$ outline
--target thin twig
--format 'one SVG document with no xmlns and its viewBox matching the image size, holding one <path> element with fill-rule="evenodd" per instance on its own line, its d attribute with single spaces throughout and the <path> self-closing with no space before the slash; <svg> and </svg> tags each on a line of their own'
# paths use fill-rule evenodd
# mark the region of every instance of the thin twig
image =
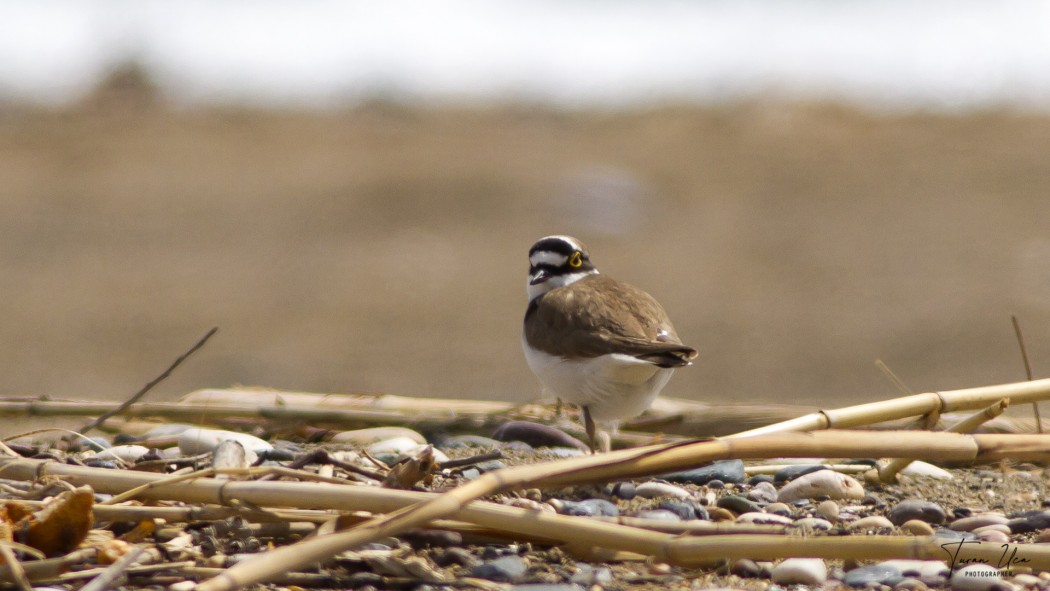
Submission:
<svg viewBox="0 0 1050 591">
<path fill-rule="evenodd" d="M 1024 364 L 1028 381 L 1033 381 L 1033 375 L 1026 349 L 1025 343 L 1018 319 L 1016 315 L 1010 315 Z M 1043 429 L 1039 408 L 1037 402 L 1032 402 L 1032 406 L 1038 433 L 1043 434 Z"/>
<path fill-rule="evenodd" d="M 146 549 L 140 546 L 135 546 L 96 577 L 81 587 L 80 591 L 105 591 L 114 586 L 120 577 L 124 576 L 125 572 L 139 557 Z"/>
<path fill-rule="evenodd" d="M 111 417 L 121 413 L 135 402 L 141 398 L 159 383 L 168 377 L 179 365 L 200 348 L 218 331 L 218 327 L 213 327 L 188 350 L 181 355 L 163 372 L 158 376 L 152 380 L 127 400 L 116 408 L 100 416 L 79 430 L 84 433 L 90 430 L 97 427 Z"/>
<path fill-rule="evenodd" d="M 20 561 L 16 557 L 11 547 L 8 543 L 0 543 L 0 556 L 9 567 L 12 579 L 13 579 L 20 591 L 32 591 L 33 588 Z"/>
<path fill-rule="evenodd" d="M 876 366 L 899 391 L 901 394 L 912 395 L 915 394 L 883 361 L 882 359 L 876 359 L 875 364 Z"/>
</svg>

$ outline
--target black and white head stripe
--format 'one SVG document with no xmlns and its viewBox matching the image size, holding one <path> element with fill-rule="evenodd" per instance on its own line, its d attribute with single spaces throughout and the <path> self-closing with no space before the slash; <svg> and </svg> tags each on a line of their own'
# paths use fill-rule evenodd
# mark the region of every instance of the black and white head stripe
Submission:
<svg viewBox="0 0 1050 591">
<path fill-rule="evenodd" d="M 531 248 L 529 252 L 529 261 L 532 268 L 544 268 L 552 270 L 565 267 L 572 261 L 571 267 L 575 270 L 585 263 L 589 263 L 589 257 L 586 247 L 577 239 L 567 236 L 548 236 L 537 241 Z"/>
</svg>

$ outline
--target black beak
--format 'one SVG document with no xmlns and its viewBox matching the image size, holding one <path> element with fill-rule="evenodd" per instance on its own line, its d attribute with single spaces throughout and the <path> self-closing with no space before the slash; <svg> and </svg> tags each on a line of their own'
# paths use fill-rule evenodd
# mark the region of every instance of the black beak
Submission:
<svg viewBox="0 0 1050 591">
<path fill-rule="evenodd" d="M 532 277 L 529 283 L 531 285 L 537 285 L 542 283 L 550 279 L 551 275 L 549 271 L 541 269 L 536 272 Z"/>
</svg>

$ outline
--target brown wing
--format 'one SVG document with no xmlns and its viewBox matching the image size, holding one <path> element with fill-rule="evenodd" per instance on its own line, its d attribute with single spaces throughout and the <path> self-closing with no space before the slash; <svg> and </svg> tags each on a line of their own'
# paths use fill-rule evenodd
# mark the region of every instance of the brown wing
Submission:
<svg viewBox="0 0 1050 591">
<path fill-rule="evenodd" d="M 621 353 L 634 356 L 663 367 L 676 367 L 686 365 L 697 356 L 697 351 L 681 343 L 662 306 L 643 290 L 599 274 L 588 276 L 568 286 L 550 291 L 538 298 L 530 307 L 526 317 L 535 316 L 526 326 L 526 338 L 531 345 L 554 355 L 594 357 L 610 353 Z"/>
</svg>

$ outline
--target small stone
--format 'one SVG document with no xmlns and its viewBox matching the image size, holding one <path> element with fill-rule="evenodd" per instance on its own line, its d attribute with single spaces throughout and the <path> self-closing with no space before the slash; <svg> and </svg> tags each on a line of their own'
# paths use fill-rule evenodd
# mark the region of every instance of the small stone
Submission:
<svg viewBox="0 0 1050 591">
<path fill-rule="evenodd" d="M 494 448 L 499 446 L 500 442 L 491 438 L 475 435 L 456 435 L 446 437 L 440 440 L 439 444 L 443 448 L 447 449 L 470 448 Z"/>
<path fill-rule="evenodd" d="M 1035 512 L 1024 517 L 1016 519 L 1010 519 L 1007 523 L 1013 533 L 1023 533 L 1050 528 L 1050 512 Z"/>
<path fill-rule="evenodd" d="M 900 474 L 913 477 L 925 477 L 940 480 L 950 480 L 954 478 L 951 473 L 941 468 L 919 460 L 913 461 L 900 472 Z"/>
<path fill-rule="evenodd" d="M 928 586 L 919 579 L 911 578 L 903 578 L 893 586 L 893 591 L 927 591 Z"/>
<path fill-rule="evenodd" d="M 475 467 L 483 473 L 504 469 L 507 467 L 505 463 L 499 460 L 491 460 L 475 464 Z M 434 453 L 438 453 L 437 449 Z"/>
<path fill-rule="evenodd" d="M 178 444 L 180 451 L 186 455 L 197 455 L 211 452 L 224 441 L 232 440 L 241 444 L 246 450 L 258 454 L 263 454 L 273 450 L 273 445 L 257 437 L 243 433 L 221 430 L 198 428 L 190 428 L 183 431 L 179 437 Z"/>
<path fill-rule="evenodd" d="M 765 512 L 785 516 L 791 516 L 793 513 L 791 507 L 784 503 L 775 502 L 765 506 Z"/>
<path fill-rule="evenodd" d="M 649 573 L 654 575 L 661 576 L 668 575 L 672 573 L 673 569 L 670 564 L 659 562 L 649 563 Z"/>
<path fill-rule="evenodd" d="M 375 455 L 384 453 L 401 454 L 409 453 L 419 448 L 420 444 L 412 438 L 406 437 L 392 437 L 394 438 L 385 439 L 371 444 L 366 448 L 369 454 Z"/>
<path fill-rule="evenodd" d="M 916 499 L 910 499 L 901 502 L 887 512 L 886 517 L 895 525 L 900 525 L 907 521 L 915 519 L 919 520 L 932 524 L 942 524 L 945 520 L 946 514 L 943 508 L 938 504 L 928 501 Z"/>
<path fill-rule="evenodd" d="M 247 468 L 254 463 L 257 458 L 256 454 L 247 451 L 241 443 L 233 440 L 227 440 L 222 442 L 215 448 L 212 458 L 212 467 L 218 470 L 242 470 Z M 218 474 L 214 477 L 218 479 L 227 479 L 231 476 L 227 474 Z"/>
<path fill-rule="evenodd" d="M 111 460 L 115 458 L 127 463 L 134 463 L 151 451 L 147 447 L 139 445 L 118 445 L 104 450 L 97 453 L 94 457 L 101 460 L 107 459 Z"/>
<path fill-rule="evenodd" d="M 577 570 L 571 577 L 569 582 L 580 585 L 604 585 L 612 581 L 612 573 L 610 568 L 602 566 L 598 567 L 585 563 L 577 563 L 575 566 Z"/>
<path fill-rule="evenodd" d="M 741 483 L 745 481 L 746 477 L 743 461 L 737 460 L 721 460 L 699 468 L 665 474 L 659 477 L 672 482 L 704 485 L 713 480 L 719 480 L 725 483 Z"/>
<path fill-rule="evenodd" d="M 792 481 L 801 476 L 822 470 L 828 469 L 826 465 L 822 465 L 799 464 L 801 465 L 790 465 L 780 469 L 774 475 L 774 483 L 784 483 Z"/>
<path fill-rule="evenodd" d="M 772 582 L 783 585 L 791 585 L 795 584 L 816 586 L 823 585 L 827 578 L 827 567 L 823 559 L 809 558 L 787 558 L 772 568 Z"/>
<path fill-rule="evenodd" d="M 825 500 L 818 504 L 814 511 L 816 515 L 817 515 L 832 522 L 836 521 L 839 517 L 840 509 L 839 505 L 834 501 L 830 500 Z"/>
<path fill-rule="evenodd" d="M 196 588 L 198 582 L 186 580 L 188 581 L 182 581 L 168 585 L 168 591 L 191 591 Z M 43 591 L 43 589 L 54 589 L 50 588 L 34 587 L 35 591 Z"/>
<path fill-rule="evenodd" d="M 756 578 L 760 576 L 761 570 L 759 566 L 753 561 L 749 559 L 738 559 L 732 563 L 730 570 L 731 574 L 735 575 L 742 578 Z"/>
<path fill-rule="evenodd" d="M 567 447 L 586 452 L 590 451 L 589 446 L 561 430 L 551 426 L 527 421 L 510 421 L 499 426 L 492 437 L 501 441 L 522 441 L 536 447 Z"/>
<path fill-rule="evenodd" d="M 999 589 L 1002 582 L 1002 576 L 997 567 L 984 564 L 972 564 L 955 570 L 950 578 L 950 584 L 952 591 L 991 591 L 995 589 Z"/>
<path fill-rule="evenodd" d="M 781 489 L 778 496 L 778 500 L 785 503 L 822 496 L 826 496 L 831 499 L 861 499 L 864 495 L 864 488 L 855 478 L 829 470 L 819 470 L 800 476 L 793 480 Z"/>
<path fill-rule="evenodd" d="M 720 522 L 733 521 L 736 519 L 736 515 L 729 510 L 718 507 L 712 507 L 708 509 L 709 515 L 711 521 Z"/>
<path fill-rule="evenodd" d="M 474 577 L 497 581 L 512 582 L 519 579 L 525 574 L 527 567 L 524 559 L 518 556 L 506 556 L 477 565 L 470 569 L 470 575 Z"/>
<path fill-rule="evenodd" d="M 926 536 L 933 535 L 935 530 L 932 526 L 924 521 L 916 519 L 912 519 L 900 525 L 901 530 L 911 535 L 920 536 Z"/>
<path fill-rule="evenodd" d="M 637 513 L 636 517 L 649 520 L 671 522 L 678 522 L 682 521 L 682 518 L 674 512 L 662 509 L 656 509 L 654 510 L 644 510 Z"/>
<path fill-rule="evenodd" d="M 985 532 L 990 531 L 996 531 L 1001 532 L 1004 534 L 1009 535 L 1012 533 L 1008 525 L 1004 524 L 994 524 L 981 527 L 973 529 L 972 532 L 979 536 Z"/>
<path fill-rule="evenodd" d="M 681 499 L 691 499 L 692 495 L 689 491 L 681 487 L 665 482 L 655 480 L 639 484 L 635 488 L 636 496 L 644 498 L 652 498 L 671 497 Z"/>
<path fill-rule="evenodd" d="M 757 503 L 768 504 L 776 501 L 778 494 L 776 489 L 771 482 L 761 482 L 752 487 L 746 494 L 747 498 Z"/>
<path fill-rule="evenodd" d="M 985 542 L 989 542 L 999 544 L 1007 544 L 1010 540 L 1008 535 L 1000 531 L 992 530 L 985 530 L 978 534 L 978 539 Z"/>
<path fill-rule="evenodd" d="M 726 484 L 721 480 L 715 479 L 708 482 L 706 486 L 712 490 L 721 490 L 726 488 Z"/>
<path fill-rule="evenodd" d="M 884 561 L 880 564 L 893 567 L 900 571 L 902 576 L 912 578 L 917 578 L 927 585 L 933 586 L 937 586 L 947 580 L 949 570 L 943 561 L 931 560 L 897 559 Z"/>
<path fill-rule="evenodd" d="M 351 444 L 361 447 L 365 447 L 381 441 L 399 438 L 406 438 L 413 441 L 417 445 L 427 444 L 426 439 L 419 433 L 409 428 L 388 426 L 368 428 L 339 432 L 332 436 L 330 441 L 334 443 Z"/>
<path fill-rule="evenodd" d="M 789 526 L 795 523 L 791 518 L 757 511 L 758 512 L 747 512 L 740 515 L 736 518 L 735 523 L 741 523 L 763 525 L 778 525 Z"/>
<path fill-rule="evenodd" d="M 980 528 L 992 525 L 1006 525 L 1010 520 L 1005 516 L 1000 514 L 990 513 L 983 513 L 965 517 L 952 521 L 948 527 L 953 530 L 960 531 L 973 531 Z"/>
<path fill-rule="evenodd" d="M 658 504 L 657 509 L 670 512 L 674 514 L 682 520 L 690 520 L 698 518 L 694 506 L 684 501 L 672 500 L 664 500 Z"/>
<path fill-rule="evenodd" d="M 636 497 L 636 488 L 634 484 L 630 482 L 617 482 L 612 489 L 612 495 L 624 500 L 630 500 Z"/>
<path fill-rule="evenodd" d="M 845 574 L 843 581 L 846 585 L 853 587 L 864 587 L 874 583 L 882 585 L 889 585 L 891 581 L 895 581 L 901 578 L 902 574 L 900 570 L 892 565 L 888 565 L 883 563 L 879 563 L 852 569 Z"/>
<path fill-rule="evenodd" d="M 830 521 L 823 519 L 812 517 L 807 517 L 795 521 L 793 525 L 796 527 L 812 531 L 828 531 L 832 529 L 833 525 Z"/>
<path fill-rule="evenodd" d="M 612 502 L 601 499 L 589 499 L 582 501 L 576 501 L 553 499 L 547 502 L 556 509 L 560 514 L 575 516 L 619 516 L 618 508 Z"/>
<path fill-rule="evenodd" d="M 859 519 L 851 523 L 846 526 L 847 531 L 853 532 L 887 530 L 893 528 L 893 524 L 885 517 L 878 515 L 875 515 Z"/>
<path fill-rule="evenodd" d="M 774 483 L 773 476 L 768 474 L 757 474 L 747 479 L 746 484 L 753 486 L 758 484 L 761 482 L 765 482 Z"/>
<path fill-rule="evenodd" d="M 464 548 L 460 547 L 452 547 L 434 556 L 435 563 L 439 566 L 444 567 L 455 565 L 467 568 L 472 568 L 480 564 L 481 560 Z"/>
<path fill-rule="evenodd" d="M 935 536 L 949 540 L 977 540 L 977 535 L 971 532 L 967 532 L 957 531 L 941 527 L 935 528 Z"/>
<path fill-rule="evenodd" d="M 730 510 L 738 515 L 750 512 L 761 512 L 762 508 L 755 502 L 743 497 L 735 495 L 729 495 L 719 499 L 716 504 L 719 507 Z"/>
</svg>

